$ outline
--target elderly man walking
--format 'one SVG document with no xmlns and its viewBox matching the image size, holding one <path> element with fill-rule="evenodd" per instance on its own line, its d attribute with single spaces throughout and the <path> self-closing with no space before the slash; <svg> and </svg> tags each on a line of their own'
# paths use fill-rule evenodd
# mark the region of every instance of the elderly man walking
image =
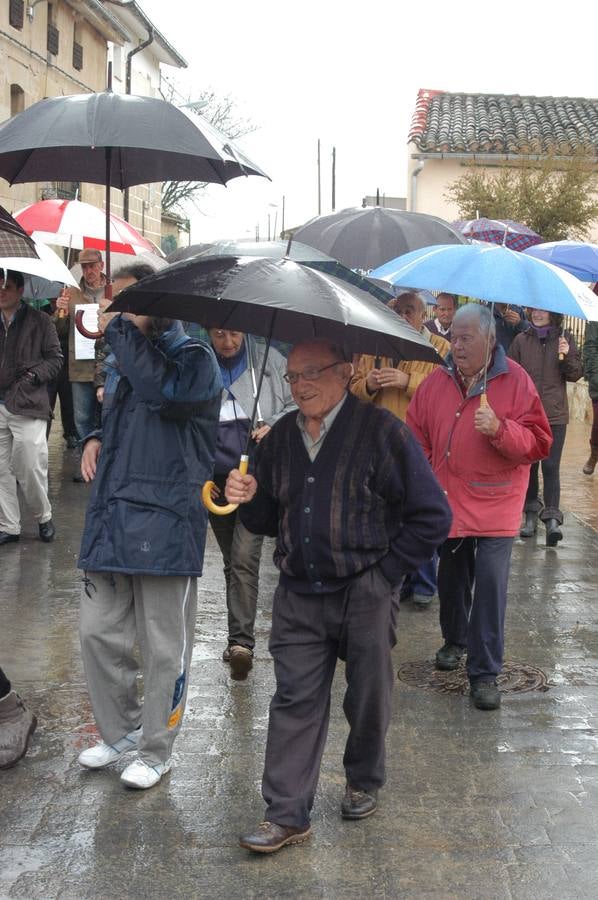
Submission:
<svg viewBox="0 0 598 900">
<path fill-rule="evenodd" d="M 390 652 L 395 642 L 395 611 L 392 600 L 393 590 L 407 572 L 415 570 L 446 537 L 450 523 L 450 510 L 424 456 L 406 426 L 388 411 L 359 401 L 346 390 L 353 368 L 334 345 L 316 341 L 297 345 L 289 355 L 287 377 L 298 409 L 276 422 L 257 450 L 255 476 L 231 472 L 225 489 L 228 501 L 244 504 L 240 515 L 248 530 L 277 537 L 275 561 L 281 575 L 274 598 L 270 649 L 275 664 L 276 692 L 271 703 L 262 792 L 267 805 L 266 820 L 253 833 L 241 836 L 241 846 L 256 852 L 273 852 L 288 844 L 303 842 L 310 836 L 310 818 L 328 726 L 331 685 L 338 657 L 345 661 L 347 685 L 343 709 L 351 727 L 343 759 L 347 785 L 340 813 L 347 819 L 363 819 L 377 810 L 377 792 L 385 780 L 385 737 L 389 722 L 394 675 Z"/>
<path fill-rule="evenodd" d="M 497 709 L 501 703 L 496 679 L 502 668 L 507 587 L 513 538 L 518 534 L 531 463 L 547 457 L 553 439 L 540 398 L 528 374 L 506 355 L 496 338 L 494 319 L 489 309 L 473 302 L 459 309 L 452 323 L 451 350 L 446 365 L 430 375 L 414 396 L 407 413 L 407 421 L 432 464 L 432 468 L 445 491 L 454 516 L 449 538 L 441 548 L 438 576 L 441 627 L 444 644 L 435 656 L 437 669 L 454 670 L 465 652 L 472 699 L 477 709 Z M 481 400 L 487 369 L 487 400 Z"/>
</svg>

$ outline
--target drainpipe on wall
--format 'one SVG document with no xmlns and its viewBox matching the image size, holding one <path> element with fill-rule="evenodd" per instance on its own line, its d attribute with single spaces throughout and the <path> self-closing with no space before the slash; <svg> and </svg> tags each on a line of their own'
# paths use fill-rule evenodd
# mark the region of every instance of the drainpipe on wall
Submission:
<svg viewBox="0 0 598 900">
<path fill-rule="evenodd" d="M 420 161 L 412 172 L 411 177 L 411 196 L 410 211 L 415 212 L 417 211 L 417 178 L 423 169 L 424 168 L 425 160 L 420 160 Z"/>
<path fill-rule="evenodd" d="M 140 52 L 152 43 L 154 39 L 154 30 L 151 23 L 146 24 L 148 32 L 148 38 L 127 54 L 126 61 L 126 94 L 131 94 L 132 68 L 132 57 L 136 54 Z M 129 219 L 129 187 L 124 190 L 123 205 L 123 217 L 128 223 Z"/>
</svg>

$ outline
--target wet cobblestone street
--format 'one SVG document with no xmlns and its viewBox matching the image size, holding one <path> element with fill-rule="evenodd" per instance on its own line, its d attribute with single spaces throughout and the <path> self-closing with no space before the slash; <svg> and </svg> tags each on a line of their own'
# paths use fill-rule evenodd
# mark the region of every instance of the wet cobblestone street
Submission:
<svg viewBox="0 0 598 900">
<path fill-rule="evenodd" d="M 220 656 L 227 640 L 224 583 L 217 546 L 210 535 L 204 576 L 199 583 L 199 610 L 186 718 L 175 748 L 173 771 L 148 792 L 127 791 L 117 777 L 125 762 L 99 772 L 82 771 L 75 758 L 96 736 L 81 664 L 77 626 L 80 576 L 75 567 L 88 487 L 72 483 L 76 454 L 64 450 L 58 422 L 51 437 L 51 494 L 58 537 L 53 545 L 41 544 L 31 519 L 26 518 L 21 542 L 0 548 L 0 663 L 39 721 L 29 754 L 16 768 L 0 772 L 0 898 L 129 900 L 242 898 L 407 898 L 411 900 L 596 900 L 598 886 L 598 477 L 580 474 L 588 449 L 589 426 L 575 423 L 569 429 L 563 468 L 564 539 L 557 549 L 546 549 L 543 534 L 515 545 L 507 611 L 506 661 L 539 667 L 548 677 L 548 690 L 505 694 L 499 712 L 475 711 L 467 695 L 438 693 L 397 680 L 388 746 L 388 781 L 376 815 L 362 822 L 343 822 L 338 811 L 345 781 L 341 761 L 347 731 L 342 711 L 343 671 L 340 663 L 334 683 L 330 730 L 314 812 L 312 840 L 269 857 L 256 857 L 237 847 L 237 834 L 259 822 L 264 811 L 259 790 L 273 671 L 267 648 L 271 598 L 276 579 L 269 542 L 263 554 L 256 662 L 247 682 L 233 683 Z M 400 614 L 395 664 L 431 660 L 440 643 L 436 604 L 424 612 L 405 605 Z"/>
</svg>

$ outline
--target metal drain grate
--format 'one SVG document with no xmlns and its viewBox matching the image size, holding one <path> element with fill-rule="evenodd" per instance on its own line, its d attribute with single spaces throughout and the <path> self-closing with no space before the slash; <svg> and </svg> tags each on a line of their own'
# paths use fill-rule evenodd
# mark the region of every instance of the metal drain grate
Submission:
<svg viewBox="0 0 598 900">
<path fill-rule="evenodd" d="M 399 669 L 397 675 L 398 679 L 410 686 L 441 693 L 456 694 L 467 694 L 469 690 L 469 683 L 464 664 L 460 665 L 458 669 L 449 672 L 437 670 L 432 661 L 404 663 Z M 547 691 L 549 687 L 545 673 L 532 665 L 515 663 L 504 663 L 502 672 L 496 680 L 502 693 L 518 693 L 532 691 Z"/>
</svg>

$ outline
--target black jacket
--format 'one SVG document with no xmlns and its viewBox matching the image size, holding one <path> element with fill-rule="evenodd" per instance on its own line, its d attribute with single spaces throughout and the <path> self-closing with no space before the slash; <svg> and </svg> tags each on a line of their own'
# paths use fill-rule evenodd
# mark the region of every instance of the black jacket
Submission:
<svg viewBox="0 0 598 900">
<path fill-rule="evenodd" d="M 48 315 L 34 309 L 22 302 L 8 328 L 0 314 L 0 400 L 4 402 L 8 411 L 14 414 L 34 418 L 49 419 L 50 413 L 47 384 L 55 378 L 61 369 L 63 358 L 55 326 Z"/>
</svg>

